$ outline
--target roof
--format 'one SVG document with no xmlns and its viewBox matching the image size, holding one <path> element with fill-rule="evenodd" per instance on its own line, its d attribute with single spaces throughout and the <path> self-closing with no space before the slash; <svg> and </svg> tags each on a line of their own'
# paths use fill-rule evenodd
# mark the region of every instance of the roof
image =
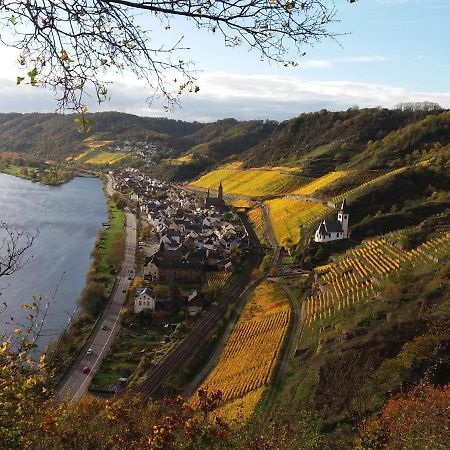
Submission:
<svg viewBox="0 0 450 450">
<path fill-rule="evenodd" d="M 342 223 L 337 220 L 325 220 L 324 219 L 323 224 L 326 230 L 326 232 L 330 233 L 343 232 Z"/>
<path fill-rule="evenodd" d="M 151 289 L 147 287 L 147 288 L 144 289 L 139 295 L 139 297 L 145 294 L 146 295 L 150 296 L 151 297 L 156 297 L 156 296 L 155 292 L 151 290 Z"/>
</svg>

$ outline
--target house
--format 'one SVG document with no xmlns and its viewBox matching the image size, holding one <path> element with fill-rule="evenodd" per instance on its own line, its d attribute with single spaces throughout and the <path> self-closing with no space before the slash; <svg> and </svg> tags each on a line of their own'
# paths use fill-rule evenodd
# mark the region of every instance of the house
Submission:
<svg viewBox="0 0 450 450">
<path fill-rule="evenodd" d="M 134 303 L 134 310 L 135 314 L 139 313 L 144 310 L 151 310 L 151 311 L 155 310 L 157 300 L 156 295 L 150 288 L 146 288 L 135 298 Z"/>
<path fill-rule="evenodd" d="M 204 299 L 202 294 L 198 293 L 199 292 L 195 289 L 187 299 L 187 314 L 192 317 L 196 317 L 203 309 L 204 305 Z"/>
<path fill-rule="evenodd" d="M 348 230 L 349 214 L 345 199 L 344 199 L 338 212 L 337 220 L 323 220 L 316 231 L 314 238 L 314 241 L 320 243 L 324 242 L 328 242 L 348 238 Z"/>
</svg>

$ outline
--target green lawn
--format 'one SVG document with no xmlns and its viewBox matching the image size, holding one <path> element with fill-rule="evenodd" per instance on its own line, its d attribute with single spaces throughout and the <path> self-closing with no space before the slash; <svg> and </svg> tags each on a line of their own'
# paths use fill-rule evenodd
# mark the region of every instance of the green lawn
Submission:
<svg viewBox="0 0 450 450">
<path fill-rule="evenodd" d="M 115 234 L 123 234 L 125 229 L 123 223 L 125 220 L 125 211 L 119 210 L 113 202 L 109 202 L 110 215 L 109 226 L 105 231 L 99 243 L 100 263 L 97 269 L 97 273 L 104 279 L 107 286 L 110 286 L 114 283 L 115 275 L 111 274 L 110 269 L 110 264 L 109 260 L 112 249 L 113 242 Z"/>
</svg>

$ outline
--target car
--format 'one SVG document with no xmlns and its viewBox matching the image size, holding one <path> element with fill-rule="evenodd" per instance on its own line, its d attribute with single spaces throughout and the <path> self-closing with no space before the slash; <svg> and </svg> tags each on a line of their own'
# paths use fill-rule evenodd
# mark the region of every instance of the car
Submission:
<svg viewBox="0 0 450 450">
<path fill-rule="evenodd" d="M 93 354 L 93 350 L 90 348 L 89 348 L 86 353 L 88 356 L 92 355 Z"/>
<path fill-rule="evenodd" d="M 107 328 L 105 324 L 103 324 L 101 328 L 101 330 L 106 330 Z"/>
<path fill-rule="evenodd" d="M 84 366 L 86 367 L 83 367 L 82 372 L 84 374 L 88 374 L 90 372 L 90 368 L 88 366 Z"/>
<path fill-rule="evenodd" d="M 132 280 L 132 279 L 131 275 L 129 278 L 128 276 L 128 280 Z"/>
<path fill-rule="evenodd" d="M 122 292 L 125 293 L 127 292 L 126 289 L 123 289 Z"/>
</svg>

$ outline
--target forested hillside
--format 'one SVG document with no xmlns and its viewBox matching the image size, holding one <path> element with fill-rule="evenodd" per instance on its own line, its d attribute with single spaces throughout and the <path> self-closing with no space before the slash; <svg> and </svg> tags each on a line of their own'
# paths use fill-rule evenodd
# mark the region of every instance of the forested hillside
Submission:
<svg viewBox="0 0 450 450">
<path fill-rule="evenodd" d="M 127 141 L 151 143 L 158 148 L 146 168 L 152 176 L 178 181 L 192 179 L 208 169 L 229 161 L 241 161 L 245 167 L 286 166 L 302 169 L 304 175 L 316 177 L 334 170 L 357 169 L 386 169 L 420 161 L 428 155 L 433 157 L 450 142 L 450 112 L 439 109 L 428 110 L 421 108 L 407 110 L 378 108 L 366 109 L 354 108 L 339 112 L 322 111 L 304 114 L 279 124 L 273 121 L 238 121 L 234 119 L 226 119 L 211 123 L 187 122 L 162 118 L 141 117 L 128 114 L 113 112 L 89 114 L 93 127 L 89 132 L 80 132 L 75 121 L 77 115 L 0 113 L 0 151 L 22 153 L 43 159 L 62 160 L 69 156 L 73 157 L 89 148 L 88 140 L 107 141 L 120 145 Z M 138 167 L 143 165 L 139 158 L 132 163 Z"/>
</svg>

